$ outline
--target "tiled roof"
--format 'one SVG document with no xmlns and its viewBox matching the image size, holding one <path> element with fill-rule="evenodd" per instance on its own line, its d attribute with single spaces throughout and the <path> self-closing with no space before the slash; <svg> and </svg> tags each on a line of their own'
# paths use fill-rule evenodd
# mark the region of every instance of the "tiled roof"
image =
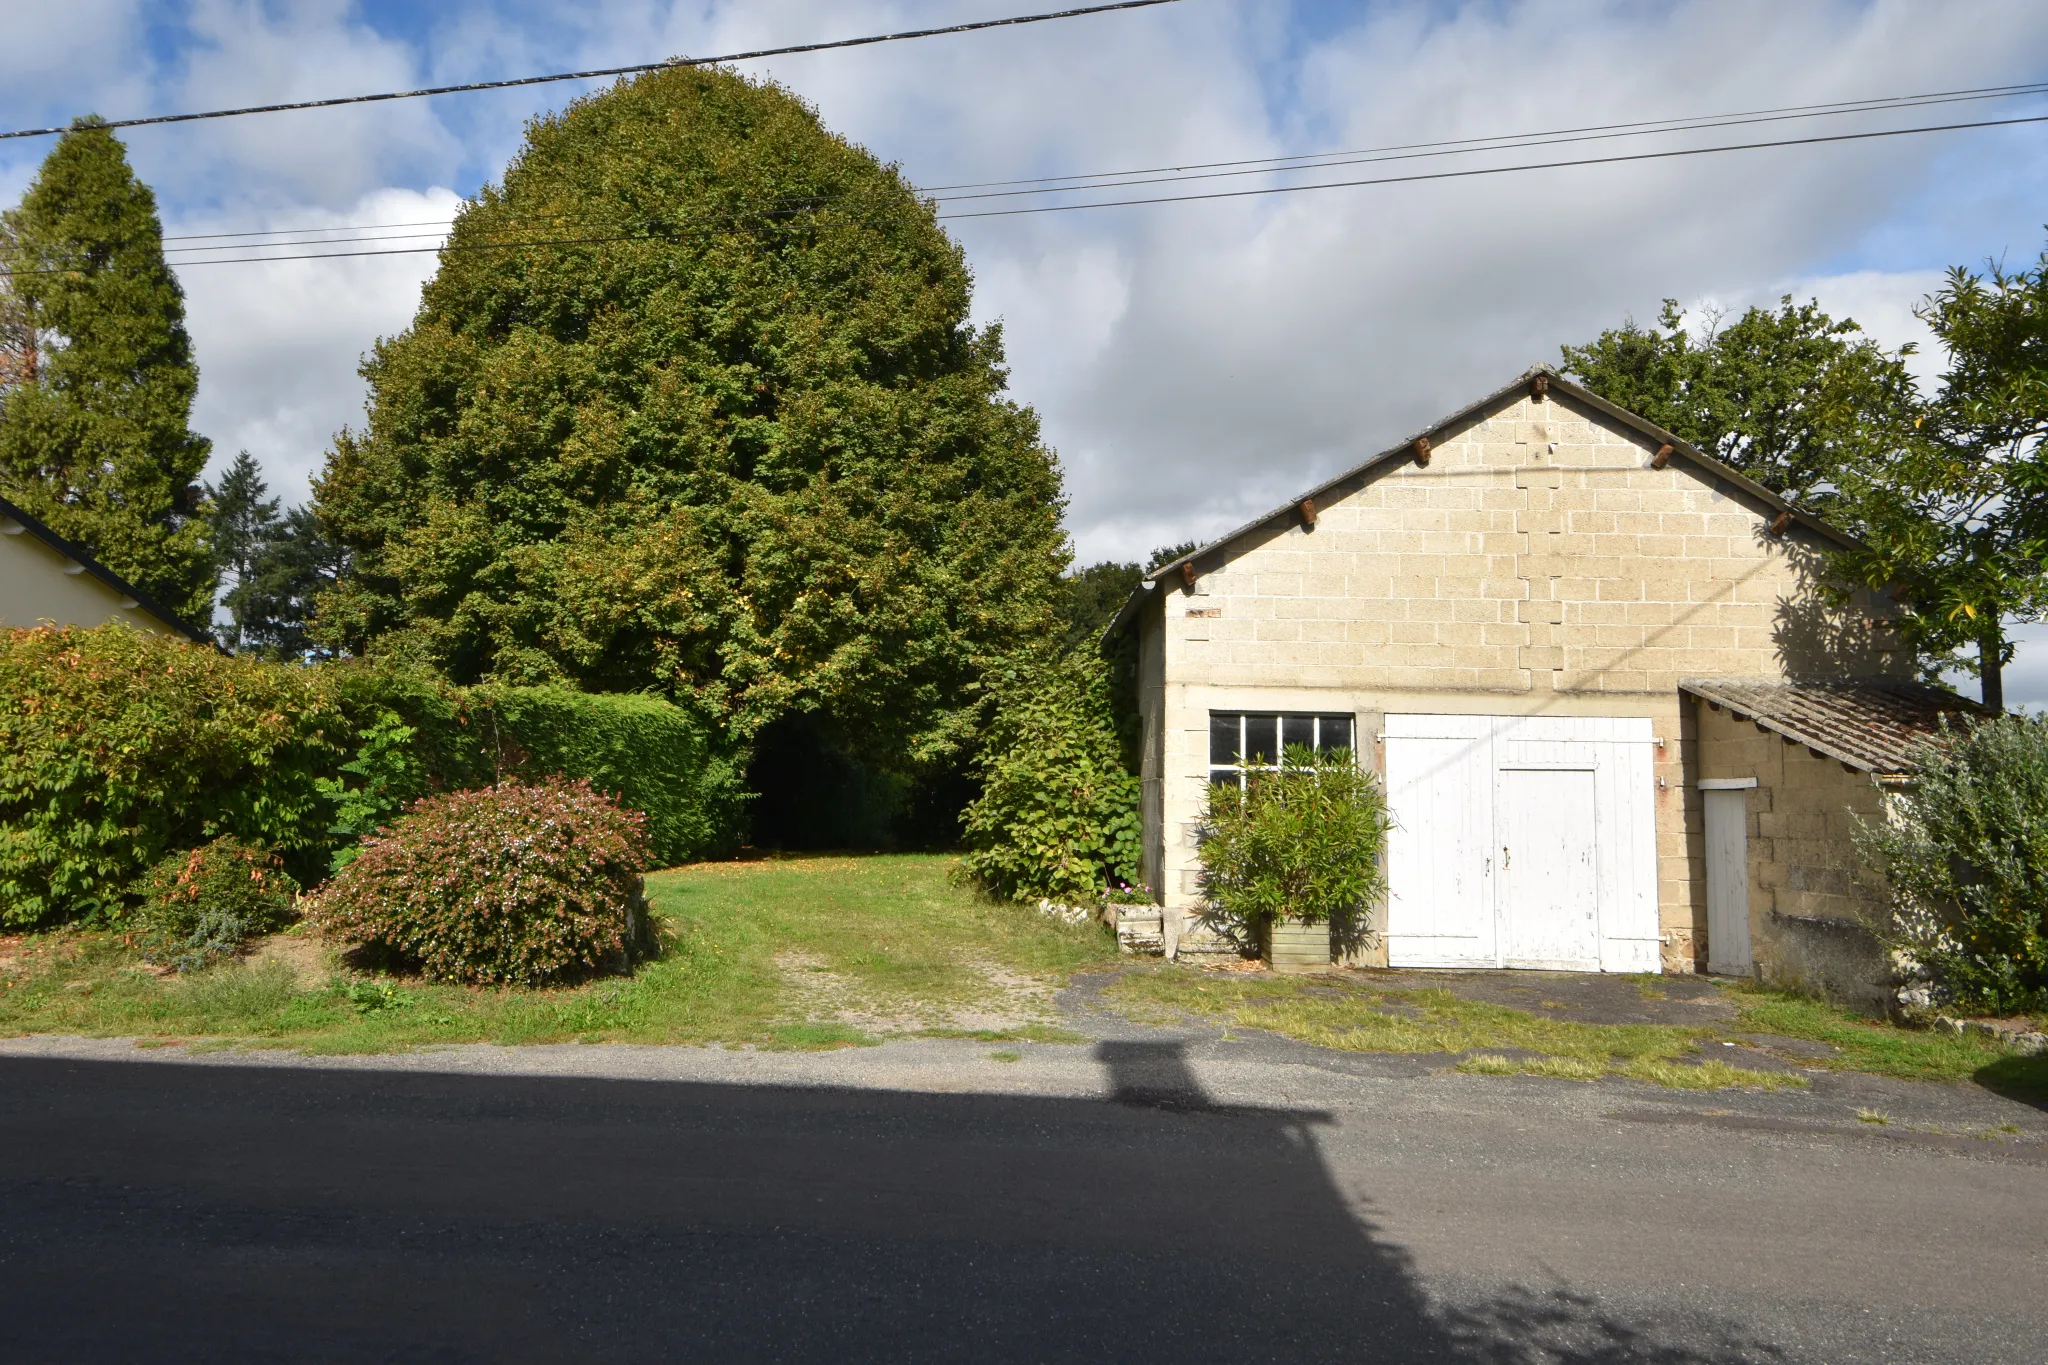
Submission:
<svg viewBox="0 0 2048 1365">
<path fill-rule="evenodd" d="M 1940 718 L 1949 716 L 1952 724 L 1988 714 L 1977 704 L 1946 690 L 1910 683 L 1882 681 L 1778 682 L 1750 679 L 1693 678 L 1680 681 L 1682 690 L 1748 719 L 1763 728 L 1853 768 L 1883 776 L 1898 776 L 1910 770 L 1915 749 L 1940 735 Z"/>
</svg>

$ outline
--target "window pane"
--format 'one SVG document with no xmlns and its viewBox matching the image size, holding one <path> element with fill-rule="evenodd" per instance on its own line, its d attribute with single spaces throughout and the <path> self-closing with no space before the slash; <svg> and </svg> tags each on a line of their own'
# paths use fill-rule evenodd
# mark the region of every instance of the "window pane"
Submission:
<svg viewBox="0 0 2048 1365">
<path fill-rule="evenodd" d="M 1320 718 L 1320 750 L 1328 750 L 1341 748 L 1356 751 L 1353 741 L 1353 718 L 1349 716 L 1325 716 Z"/>
<path fill-rule="evenodd" d="M 1244 722 L 1246 731 L 1244 761 L 1249 764 L 1262 764 L 1271 765 L 1277 762 L 1276 744 L 1279 716 L 1270 714 L 1264 715 L 1247 715 Z"/>
<path fill-rule="evenodd" d="M 1210 717 L 1210 747 L 1209 760 L 1212 765 L 1233 764 L 1240 759 L 1240 722 L 1242 718 L 1238 713 L 1212 713 Z"/>
<path fill-rule="evenodd" d="M 1298 745 L 1313 748 L 1315 744 L 1315 718 L 1310 716 L 1287 716 L 1282 719 L 1282 738 L 1284 747 Z"/>
<path fill-rule="evenodd" d="M 1209 773 L 1211 785 L 1242 787 L 1242 774 L 1240 769 L 1227 767 L 1225 768 L 1212 768 Z"/>
</svg>

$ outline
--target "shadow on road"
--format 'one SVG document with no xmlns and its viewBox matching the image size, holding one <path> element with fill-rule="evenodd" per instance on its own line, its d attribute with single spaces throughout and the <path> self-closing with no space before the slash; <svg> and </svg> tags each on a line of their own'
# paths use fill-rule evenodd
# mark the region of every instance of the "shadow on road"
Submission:
<svg viewBox="0 0 2048 1365">
<path fill-rule="evenodd" d="M 1531 1295 L 1455 1309 L 1431 1307 L 1401 1250 L 1380 1242 L 1329 1179 L 1313 1135 L 1328 1115 L 1210 1102 L 1177 1044 L 1101 1043 L 1111 1101 L 602 1080 L 0 1058 L 0 1316 L 10 1360 L 218 1359 L 456 1361 L 597 1359 L 1062 1360 L 1752 1360 L 1754 1346 L 1665 1347 L 1568 1294 Z"/>
</svg>

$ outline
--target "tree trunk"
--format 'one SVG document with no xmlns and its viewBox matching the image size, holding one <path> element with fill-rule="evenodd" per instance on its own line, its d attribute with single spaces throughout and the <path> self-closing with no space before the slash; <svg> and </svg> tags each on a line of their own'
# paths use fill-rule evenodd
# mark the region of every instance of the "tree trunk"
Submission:
<svg viewBox="0 0 2048 1365">
<path fill-rule="evenodd" d="M 1981 695 L 1984 706 L 2001 716 L 2004 712 L 2002 669 L 2003 636 L 1998 622 L 1994 620 L 1979 640 Z"/>
</svg>

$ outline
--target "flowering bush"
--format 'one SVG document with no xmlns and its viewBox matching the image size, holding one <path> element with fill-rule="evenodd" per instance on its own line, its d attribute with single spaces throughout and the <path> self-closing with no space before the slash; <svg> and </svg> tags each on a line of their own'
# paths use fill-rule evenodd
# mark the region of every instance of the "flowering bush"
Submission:
<svg viewBox="0 0 2048 1365">
<path fill-rule="evenodd" d="M 145 899 L 136 917 L 145 959 L 183 971 L 194 970 L 236 951 L 246 939 L 278 929 L 290 919 L 298 883 L 286 873 L 280 859 L 263 847 L 222 836 L 203 847 L 164 859 L 145 876 Z"/>
<path fill-rule="evenodd" d="M 437 979 L 476 984 L 538 984 L 624 962 L 645 946 L 649 935 L 640 874 L 649 864 L 644 815 L 623 808 L 585 782 L 549 779 L 529 785 L 508 784 L 423 799 L 363 848 L 313 900 L 309 917 L 324 932 L 346 943 L 382 948 Z"/>
</svg>

